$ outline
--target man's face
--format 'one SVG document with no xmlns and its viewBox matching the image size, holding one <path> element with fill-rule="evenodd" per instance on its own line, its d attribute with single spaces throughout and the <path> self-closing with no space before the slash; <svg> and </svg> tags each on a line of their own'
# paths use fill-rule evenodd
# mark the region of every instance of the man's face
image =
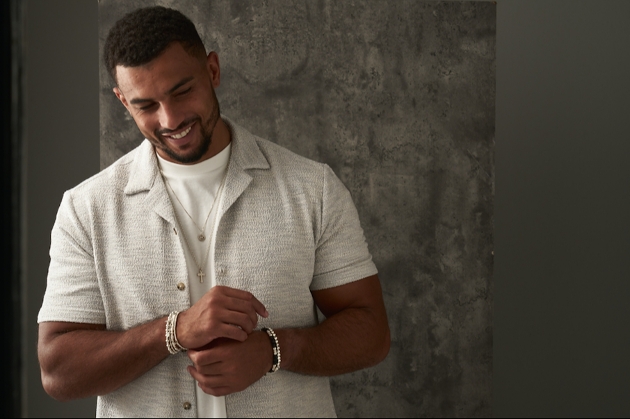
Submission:
<svg viewBox="0 0 630 419">
<path fill-rule="evenodd" d="M 214 90 L 220 84 L 220 74 L 218 56 L 213 51 L 205 59 L 189 54 L 180 43 L 174 42 L 164 52 L 146 65 L 135 67 L 116 66 L 116 75 L 118 86 L 113 90 L 134 119 L 140 131 L 155 147 L 158 154 L 168 161 L 185 164 L 193 164 L 204 160 L 217 153 L 219 144 L 213 144 L 213 134 L 220 115 L 219 106 Z"/>
</svg>

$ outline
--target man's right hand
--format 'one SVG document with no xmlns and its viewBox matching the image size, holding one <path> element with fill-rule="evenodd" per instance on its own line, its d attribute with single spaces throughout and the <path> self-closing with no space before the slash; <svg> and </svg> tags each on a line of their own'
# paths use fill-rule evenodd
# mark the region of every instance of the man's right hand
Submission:
<svg viewBox="0 0 630 419">
<path fill-rule="evenodd" d="M 39 325 L 38 353 L 44 388 L 52 397 L 64 401 L 110 393 L 144 374 L 167 357 L 169 353 L 165 344 L 165 316 L 124 331 L 109 331 L 104 324 L 91 324 L 60 322 L 44 322 Z M 188 348 L 200 348 L 220 336 L 244 342 L 256 326 L 259 315 L 267 318 L 268 314 L 261 302 L 248 292 L 221 286 L 216 286 L 208 292 L 191 308 L 179 314 L 176 334 L 181 345 Z"/>
<path fill-rule="evenodd" d="M 180 344 L 186 348 L 199 348 L 206 345 L 215 339 L 223 337 L 240 341 L 245 341 L 247 337 L 256 327 L 258 320 L 257 316 L 268 317 L 268 312 L 262 303 L 249 292 L 223 286 L 215 286 L 209 291 L 196 303 L 189 309 L 180 313 L 177 322 L 177 337 Z"/>
</svg>

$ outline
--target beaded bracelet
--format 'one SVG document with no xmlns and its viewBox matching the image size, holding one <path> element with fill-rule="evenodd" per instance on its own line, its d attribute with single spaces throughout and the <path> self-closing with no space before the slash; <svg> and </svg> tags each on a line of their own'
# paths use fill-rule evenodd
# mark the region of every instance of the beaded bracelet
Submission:
<svg viewBox="0 0 630 419">
<path fill-rule="evenodd" d="M 165 337 L 166 335 L 166 345 L 169 352 L 174 355 L 182 351 L 188 350 L 182 346 L 179 342 L 176 335 L 176 330 L 177 320 L 179 312 L 175 311 L 170 313 L 167 319 L 166 324 Z"/>
<path fill-rule="evenodd" d="M 279 342 L 277 337 L 274 331 L 270 328 L 263 328 L 262 330 L 266 332 L 269 336 L 273 351 L 272 366 L 269 373 L 274 373 L 280 369 L 281 357 Z"/>
</svg>

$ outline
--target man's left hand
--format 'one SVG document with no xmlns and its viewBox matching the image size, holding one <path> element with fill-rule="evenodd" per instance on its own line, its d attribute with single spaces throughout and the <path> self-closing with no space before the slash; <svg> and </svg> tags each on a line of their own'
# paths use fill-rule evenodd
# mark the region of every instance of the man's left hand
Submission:
<svg viewBox="0 0 630 419">
<path fill-rule="evenodd" d="M 215 339 L 209 344 L 201 348 L 188 350 L 188 355 L 194 364 L 187 369 L 205 393 L 217 396 L 222 396 L 241 391 L 260 379 L 263 375 L 271 369 L 272 363 L 272 348 L 268 336 L 265 332 L 255 331 L 243 342 L 225 338 Z"/>
</svg>

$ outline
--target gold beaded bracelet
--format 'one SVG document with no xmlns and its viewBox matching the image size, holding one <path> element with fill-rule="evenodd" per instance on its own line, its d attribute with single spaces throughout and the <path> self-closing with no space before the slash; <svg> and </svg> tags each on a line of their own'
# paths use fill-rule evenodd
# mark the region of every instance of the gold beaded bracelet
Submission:
<svg viewBox="0 0 630 419">
<path fill-rule="evenodd" d="M 169 352 L 174 355 L 182 351 L 188 350 L 182 346 L 179 342 L 176 335 L 177 317 L 178 319 L 179 312 L 175 311 L 170 313 L 167 319 L 166 324 L 166 328 L 165 332 L 166 338 L 166 345 Z"/>
</svg>

